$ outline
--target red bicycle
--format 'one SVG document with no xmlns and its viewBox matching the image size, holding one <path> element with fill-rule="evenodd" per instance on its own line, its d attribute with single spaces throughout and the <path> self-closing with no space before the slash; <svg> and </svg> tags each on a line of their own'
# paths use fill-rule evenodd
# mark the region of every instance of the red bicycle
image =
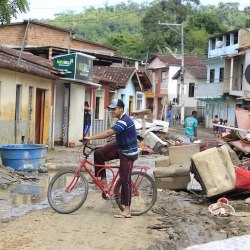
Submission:
<svg viewBox="0 0 250 250">
<path fill-rule="evenodd" d="M 119 208 L 123 211 L 124 207 L 121 203 L 120 197 L 121 189 L 121 183 L 119 177 L 119 166 L 99 165 L 93 163 L 88 160 L 88 156 L 96 149 L 84 144 L 83 151 L 84 157 L 76 171 L 68 170 L 59 172 L 54 176 L 49 184 L 47 196 L 50 205 L 57 213 L 67 214 L 71 213 L 79 209 L 84 203 L 88 194 L 88 181 L 83 173 L 85 172 L 90 176 L 90 180 L 101 190 L 103 199 L 115 199 L 116 202 Z M 156 201 L 157 195 L 157 189 L 154 180 L 147 173 L 148 167 L 144 166 L 134 166 L 131 177 L 132 194 L 131 209 L 131 216 L 140 215 L 146 213 L 152 208 Z M 98 167 L 102 168 L 97 175 L 104 170 L 108 170 L 111 174 L 111 180 L 106 187 L 103 187 L 97 176 L 96 178 L 88 166 Z M 86 149 L 90 149 L 90 151 L 86 153 Z"/>
</svg>

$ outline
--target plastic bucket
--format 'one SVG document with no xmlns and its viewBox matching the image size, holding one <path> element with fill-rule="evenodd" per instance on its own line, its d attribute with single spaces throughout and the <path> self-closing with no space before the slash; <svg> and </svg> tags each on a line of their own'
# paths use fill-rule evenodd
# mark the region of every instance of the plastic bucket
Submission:
<svg viewBox="0 0 250 250">
<path fill-rule="evenodd" d="M 41 166 L 42 168 L 45 164 L 45 159 L 47 155 L 47 150 L 48 146 L 47 145 L 39 144 L 11 144 L 7 145 L 4 145 L 0 146 L 0 152 L 2 161 L 2 165 L 10 167 L 18 171 L 26 171 L 30 172 L 33 171 L 37 171 Z"/>
</svg>

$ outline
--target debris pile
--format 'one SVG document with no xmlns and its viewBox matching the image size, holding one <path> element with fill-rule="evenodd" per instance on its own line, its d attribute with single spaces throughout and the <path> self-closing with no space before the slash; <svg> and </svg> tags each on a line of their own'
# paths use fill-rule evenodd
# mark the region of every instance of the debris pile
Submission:
<svg viewBox="0 0 250 250">
<path fill-rule="evenodd" d="M 242 108 L 237 108 L 236 111 L 236 119 L 237 127 L 230 127 L 221 125 L 219 126 L 225 129 L 222 133 L 222 137 L 221 138 L 230 145 L 237 154 L 240 159 L 242 159 L 250 154 L 250 114 L 248 110 L 240 109 Z"/>
<path fill-rule="evenodd" d="M 25 181 L 38 180 L 38 178 L 34 177 L 30 177 L 25 175 L 24 173 L 16 171 L 9 167 L 7 167 L 0 165 L 0 189 L 6 189 L 8 184 L 9 185 L 15 183 L 20 183 L 18 182 Z"/>
</svg>

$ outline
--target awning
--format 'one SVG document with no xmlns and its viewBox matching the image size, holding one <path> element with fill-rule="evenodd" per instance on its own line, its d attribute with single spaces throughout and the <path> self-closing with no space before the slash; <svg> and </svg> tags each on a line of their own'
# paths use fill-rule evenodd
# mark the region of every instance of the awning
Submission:
<svg viewBox="0 0 250 250">
<path fill-rule="evenodd" d="M 91 86 L 96 88 L 100 88 L 103 86 L 100 84 L 94 83 L 92 82 L 77 80 L 72 79 L 68 78 L 61 78 L 56 82 L 60 82 L 64 83 L 66 82 L 70 83 L 83 84 Z"/>
<path fill-rule="evenodd" d="M 245 55 L 246 54 L 245 50 L 244 52 L 240 52 L 235 54 L 231 54 L 223 56 L 221 56 L 225 58 L 228 59 L 238 56 Z"/>
</svg>

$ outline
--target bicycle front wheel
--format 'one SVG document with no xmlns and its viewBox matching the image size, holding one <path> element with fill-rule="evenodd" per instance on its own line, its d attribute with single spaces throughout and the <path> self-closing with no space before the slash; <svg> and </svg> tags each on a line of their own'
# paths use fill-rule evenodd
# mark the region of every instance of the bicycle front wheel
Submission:
<svg viewBox="0 0 250 250">
<path fill-rule="evenodd" d="M 58 173 L 54 176 L 49 184 L 47 195 L 49 204 L 56 212 L 64 214 L 68 214 L 73 212 L 77 210 L 82 206 L 85 201 L 87 197 L 88 191 L 88 182 L 82 173 L 80 173 L 74 178 L 74 171 L 66 170 Z"/>
<path fill-rule="evenodd" d="M 135 216 L 143 214 L 149 211 L 154 205 L 156 201 L 157 197 L 157 189 L 154 180 L 147 174 L 143 172 L 137 171 L 133 172 L 132 171 L 131 180 L 132 191 L 131 210 L 131 215 Z M 124 207 L 121 203 L 120 195 L 122 186 L 120 180 L 115 191 L 116 202 L 119 208 L 123 211 Z"/>
</svg>

